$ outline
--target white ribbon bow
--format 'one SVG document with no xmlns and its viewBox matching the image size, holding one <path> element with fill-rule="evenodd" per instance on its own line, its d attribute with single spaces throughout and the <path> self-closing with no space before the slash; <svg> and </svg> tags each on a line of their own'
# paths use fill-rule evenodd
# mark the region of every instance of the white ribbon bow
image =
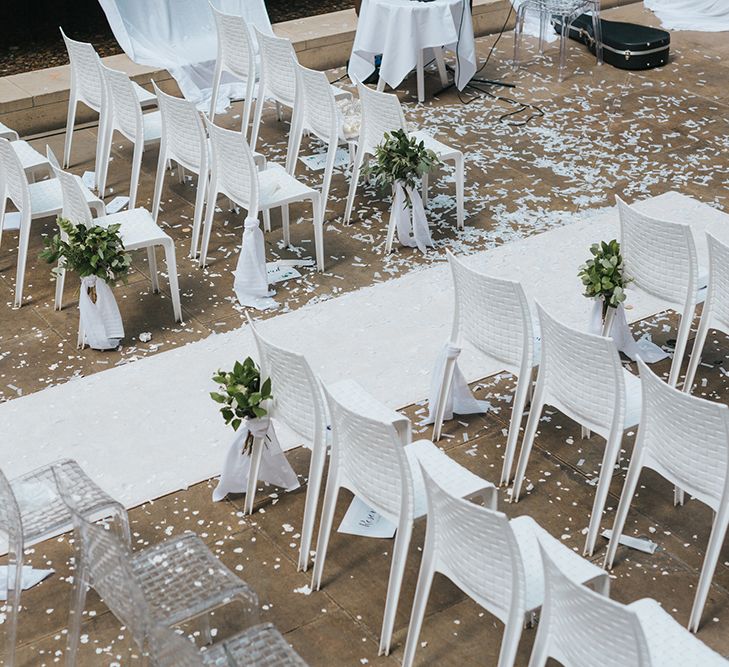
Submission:
<svg viewBox="0 0 729 667">
<path fill-rule="evenodd" d="M 404 186 L 401 181 L 397 181 L 394 186 L 394 195 L 389 226 L 396 230 L 399 244 L 409 247 L 416 247 L 425 254 L 427 247 L 432 247 L 433 243 L 426 218 L 421 196 L 417 190 L 409 186 Z M 409 198 L 411 207 L 406 206 Z"/>
<path fill-rule="evenodd" d="M 79 335 L 79 345 L 88 343 L 91 348 L 99 350 L 115 349 L 124 335 L 124 331 L 121 317 L 117 303 L 112 291 L 105 281 L 99 279 L 95 276 L 88 276 L 81 279 L 81 289 L 79 303 L 80 318 Z M 89 291 L 95 287 L 97 298 L 95 304 L 91 299 Z"/>
<path fill-rule="evenodd" d="M 271 298 L 276 292 L 269 290 L 267 276 L 263 233 L 260 228 L 258 218 L 249 218 L 245 220 L 241 251 L 234 274 L 234 289 L 237 298 L 241 305 L 263 310 L 264 309 L 275 308 L 279 305 Z"/>
</svg>

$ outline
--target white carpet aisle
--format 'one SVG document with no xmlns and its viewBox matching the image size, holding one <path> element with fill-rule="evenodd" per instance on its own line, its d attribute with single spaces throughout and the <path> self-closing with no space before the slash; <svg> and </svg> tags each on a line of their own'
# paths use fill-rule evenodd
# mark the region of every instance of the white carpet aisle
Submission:
<svg viewBox="0 0 729 667">
<path fill-rule="evenodd" d="M 61 457 L 74 457 L 109 493 L 131 507 L 219 474 L 231 436 L 209 396 L 212 372 L 248 355 L 256 356 L 251 334 L 245 327 L 135 362 L 0 404 L 0 466 L 11 477 Z M 400 407 L 428 396 L 432 361 L 450 333 L 452 312 L 452 287 L 446 263 L 269 319 L 259 325 L 261 332 L 273 341 L 305 353 L 325 382 L 351 376 L 392 407 Z M 588 256 L 590 243 L 618 237 L 617 210 L 592 211 L 587 220 L 470 256 L 470 263 L 497 275 L 521 280 L 529 296 L 537 298 L 547 309 L 576 327 L 586 327 L 591 304 L 583 295 L 576 271 Z M 641 203 L 640 208 L 654 217 L 691 223 L 696 234 L 700 262 L 706 263 L 705 229 L 723 227 L 729 236 L 729 216 L 678 193 L 669 193 Z M 465 353 L 460 363 L 469 381 L 500 371 Z M 662 311 L 661 302 L 629 299 L 628 317 L 632 322 Z M 296 445 L 280 431 L 284 445 Z"/>
</svg>

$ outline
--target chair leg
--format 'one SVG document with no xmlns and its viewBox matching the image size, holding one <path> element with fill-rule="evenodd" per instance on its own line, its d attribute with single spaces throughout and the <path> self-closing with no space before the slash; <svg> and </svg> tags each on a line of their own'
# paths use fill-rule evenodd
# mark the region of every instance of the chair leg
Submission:
<svg viewBox="0 0 729 667">
<path fill-rule="evenodd" d="M 208 176 L 207 169 L 202 169 L 198 176 L 197 189 L 191 239 L 190 258 L 195 259 L 198 253 L 199 240 L 204 209 L 205 209 L 205 198 L 207 187 Z"/>
<path fill-rule="evenodd" d="M 148 246 L 147 251 L 148 263 L 153 293 L 158 293 L 160 290 L 159 284 L 158 269 L 156 259 L 155 246 Z"/>
<path fill-rule="evenodd" d="M 356 152 L 351 175 L 345 214 L 345 224 L 350 224 L 353 205 L 358 183 L 361 168 L 363 160 L 363 149 L 358 146 Z"/>
<path fill-rule="evenodd" d="M 681 317 L 677 338 L 676 346 L 671 366 L 669 378 L 669 386 L 676 387 L 680 373 L 693 319 L 696 309 L 692 306 L 685 310 Z"/>
<path fill-rule="evenodd" d="M 338 147 L 336 138 L 333 138 L 330 142 L 327 153 L 325 171 L 322 185 L 321 198 L 321 215 L 322 219 L 326 219 L 326 212 L 329 193 L 333 176 L 333 172 L 337 149 Z"/>
<path fill-rule="evenodd" d="M 66 133 L 64 145 L 63 168 L 67 169 L 70 163 L 70 158 L 75 121 L 75 117 L 77 102 L 74 93 L 70 94 L 68 107 L 66 129 Z"/>
<path fill-rule="evenodd" d="M 211 182 L 208 193 L 205 219 L 203 231 L 203 238 L 199 261 L 199 267 L 201 268 L 205 266 L 207 262 L 207 256 L 213 221 L 216 204 L 217 194 L 214 184 Z"/>
<path fill-rule="evenodd" d="M 271 226 L 270 209 L 263 209 L 262 214 L 263 219 L 264 223 L 264 232 L 271 232 Z"/>
<path fill-rule="evenodd" d="M 710 304 L 705 304 L 692 351 L 683 387 L 684 392 L 690 394 L 692 390 L 695 377 L 701 357 L 709 329 L 709 322 L 710 318 L 707 310 L 711 308 Z"/>
<path fill-rule="evenodd" d="M 416 68 L 417 92 L 418 102 L 420 103 L 424 102 L 424 61 L 423 50 L 419 49 Z"/>
<path fill-rule="evenodd" d="M 315 242 L 317 269 L 319 272 L 323 272 L 325 267 L 324 244 L 323 233 L 324 229 L 321 211 L 321 199 L 319 193 L 315 192 L 312 196 L 312 200 L 314 227 Z"/>
<path fill-rule="evenodd" d="M 30 210 L 24 210 L 21 214 L 20 232 L 16 275 L 15 298 L 14 304 L 15 308 L 20 308 L 22 304 L 25 272 L 29 242 L 31 222 L 31 215 Z"/>
<path fill-rule="evenodd" d="M 521 637 L 523 625 L 523 619 L 509 619 L 505 626 L 499 657 L 498 667 L 513 667 L 518 649 L 519 642 Z"/>
<path fill-rule="evenodd" d="M 54 310 L 60 311 L 63 306 L 63 293 L 65 282 L 65 278 L 66 272 L 65 267 L 60 260 L 57 268 L 56 279 Z"/>
<path fill-rule="evenodd" d="M 158 161 L 153 198 L 152 216 L 157 223 L 160 206 L 161 198 L 161 192 L 164 184 L 166 159 L 164 150 L 161 147 Z"/>
<path fill-rule="evenodd" d="M 337 498 L 339 493 L 339 485 L 336 470 L 334 471 L 331 460 L 323 504 L 313 570 L 311 588 L 315 590 L 319 590 L 321 586 L 321 580 L 325 563 L 327 550 L 333 524 Z"/>
<path fill-rule="evenodd" d="M 598 66 L 603 64 L 602 34 L 600 16 L 600 1 L 596 0 L 592 11 L 593 21 L 593 27 L 596 43 L 596 61 Z"/>
<path fill-rule="evenodd" d="M 412 667 L 430 592 L 434 575 L 434 571 L 432 563 L 432 554 L 426 546 L 421 564 L 407 635 L 406 645 L 402 662 L 402 667 Z"/>
<path fill-rule="evenodd" d="M 277 119 L 280 122 L 284 121 L 283 120 L 283 113 L 282 106 L 280 102 L 276 100 L 275 104 Z"/>
<path fill-rule="evenodd" d="M 401 589 L 403 577 L 407 561 L 408 550 L 412 532 L 412 521 L 408 521 L 405 525 L 399 527 L 396 534 L 389 580 L 378 655 L 389 655 L 397 610 Z"/>
<path fill-rule="evenodd" d="M 447 71 L 444 58 L 444 49 L 441 47 L 436 47 L 434 50 L 435 59 L 438 71 L 441 84 L 444 87 L 448 85 L 448 80 Z"/>
<path fill-rule="evenodd" d="M 548 658 L 549 638 L 550 634 L 547 619 L 540 618 L 537 630 L 537 634 L 528 665 L 528 667 L 545 667 Z"/>
<path fill-rule="evenodd" d="M 421 197 L 424 207 L 427 208 L 428 202 L 428 193 L 429 179 L 429 175 L 426 171 L 421 178 L 421 190 L 422 194 Z"/>
<path fill-rule="evenodd" d="M 262 94 L 263 85 L 259 84 L 259 95 L 256 101 L 255 107 L 253 115 L 253 120 L 251 130 L 251 135 L 250 146 L 252 151 L 255 151 L 259 134 L 262 116 L 262 110 L 266 100 L 265 95 Z"/>
<path fill-rule="evenodd" d="M 464 159 L 462 154 L 459 154 L 454 157 L 455 177 L 457 208 L 457 228 L 463 230 L 465 225 L 464 195 L 465 179 Z"/>
<path fill-rule="evenodd" d="M 220 58 L 218 58 L 214 75 L 212 90 L 210 111 L 209 112 L 209 118 L 212 123 L 215 117 L 217 100 L 222 74 L 222 62 Z"/>
<path fill-rule="evenodd" d="M 298 158 L 303 134 L 303 110 L 295 108 L 293 113 L 290 130 L 287 154 L 285 166 L 287 171 L 290 175 L 294 176 L 298 162 Z"/>
<path fill-rule="evenodd" d="M 385 81 L 381 75 L 378 80 L 377 87 L 378 88 L 376 88 L 378 92 L 383 92 L 385 88 Z"/>
<path fill-rule="evenodd" d="M 445 363 L 443 377 L 442 376 L 440 391 L 438 397 L 438 402 L 435 408 L 433 432 L 433 442 L 439 441 L 441 437 L 444 418 L 448 397 L 451 391 L 457 358 L 447 358 Z"/>
<path fill-rule="evenodd" d="M 298 567 L 298 571 L 307 571 L 315 521 L 317 511 L 326 454 L 326 444 L 322 442 L 315 442 L 313 447 L 309 471 L 302 529 Z"/>
<path fill-rule="evenodd" d="M 636 490 L 642 466 L 641 453 L 634 450 L 617 510 L 609 543 L 604 563 L 604 569 L 608 570 L 612 569 L 619 542 L 620 537 L 624 528 L 631 502 Z"/>
<path fill-rule="evenodd" d="M 135 141 L 132 162 L 132 171 L 130 187 L 130 199 L 128 207 L 132 211 L 136 206 L 136 200 L 141 169 L 142 156 L 144 151 L 144 142 L 143 137 L 138 137 L 137 141 Z"/>
<path fill-rule="evenodd" d="M 534 441 L 539 421 L 544 405 L 542 401 L 542 391 L 538 386 L 535 398 L 531 405 L 523 442 L 520 454 L 512 493 L 510 501 L 516 503 L 519 499 L 528 461 Z"/>
<path fill-rule="evenodd" d="M 285 204 L 281 206 L 282 229 L 283 233 L 283 239 L 285 247 L 290 247 L 291 244 L 290 239 L 290 226 L 289 205 Z M 269 217 L 268 226 L 270 232 L 270 219 Z M 266 208 L 265 212 L 267 213 L 270 211 Z"/>
<path fill-rule="evenodd" d="M 174 315 L 176 322 L 182 322 L 182 315 L 178 275 L 174 242 L 170 239 L 163 243 L 169 283 Z M 152 251 L 154 254 L 154 247 Z"/>
<path fill-rule="evenodd" d="M 98 194 L 102 198 L 104 197 L 110 157 L 111 147 L 114 130 L 110 119 L 107 118 L 104 123 L 103 133 L 100 136 L 99 158 L 96 167 L 97 171 L 96 176 L 96 182 Z"/>
<path fill-rule="evenodd" d="M 255 438 L 253 445 L 253 449 L 250 455 L 251 458 L 249 472 L 244 509 L 244 514 L 252 514 L 253 510 L 258 478 L 263 450 L 265 446 L 264 438 Z"/>
<path fill-rule="evenodd" d="M 16 645 L 18 618 L 20 607 L 20 600 L 22 589 L 22 578 L 23 554 L 17 554 L 15 559 L 8 562 L 6 597 L 5 610 L 6 608 L 5 633 L 5 663 L 6 667 L 14 667 L 16 655 Z"/>
<path fill-rule="evenodd" d="M 248 129 L 251 117 L 251 110 L 253 103 L 253 97 L 255 82 L 253 76 L 249 76 L 247 84 L 246 96 L 243 107 L 242 120 L 241 133 L 244 139 L 247 140 L 248 134 Z"/>
<path fill-rule="evenodd" d="M 68 629 L 66 652 L 66 665 L 72 666 L 76 664 L 76 659 L 80 637 L 82 619 L 85 606 L 87 590 L 87 586 L 84 561 L 80 554 L 80 548 L 76 549 L 75 563 L 76 569 L 73 576 L 73 584 Z"/>
<path fill-rule="evenodd" d="M 517 11 L 514 38 L 514 54 L 512 66 L 514 71 L 518 70 L 520 63 L 519 54 L 527 5 L 526 3 L 522 3 Z"/>
<path fill-rule="evenodd" d="M 518 441 L 522 421 L 527 398 L 532 381 L 533 370 L 529 370 L 527 373 L 523 374 L 518 378 L 512 410 L 500 483 L 503 485 L 509 483 Z"/>
<path fill-rule="evenodd" d="M 567 16 L 561 16 L 561 25 L 562 29 L 560 37 L 560 58 L 558 76 L 560 82 L 564 81 L 564 72 L 566 61 L 567 39 Z"/>
</svg>

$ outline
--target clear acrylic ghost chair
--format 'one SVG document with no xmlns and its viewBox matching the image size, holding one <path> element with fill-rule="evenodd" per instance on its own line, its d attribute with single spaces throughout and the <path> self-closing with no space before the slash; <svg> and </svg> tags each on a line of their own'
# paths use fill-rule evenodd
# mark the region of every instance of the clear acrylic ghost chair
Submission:
<svg viewBox="0 0 729 667">
<path fill-rule="evenodd" d="M 211 177 L 205 221 L 202 248 L 199 262 L 201 267 L 206 265 L 216 199 L 221 193 L 248 212 L 248 217 L 257 218 L 259 210 L 263 212 L 266 231 L 270 230 L 270 208 L 281 208 L 284 245 L 290 245 L 289 224 L 289 205 L 294 202 L 311 201 L 312 207 L 317 266 L 319 271 L 324 271 L 323 223 L 321 213 L 321 198 L 320 193 L 300 182 L 286 172 L 280 165 L 268 162 L 263 170 L 256 170 L 253 153 L 243 137 L 238 133 L 218 127 L 206 119 L 206 123 L 210 137 L 212 158 Z"/>
<path fill-rule="evenodd" d="M 434 151 L 441 161 L 454 163 L 454 175 L 457 205 L 457 228 L 464 229 L 464 158 L 462 152 L 439 141 L 424 131 L 418 130 L 413 132 L 409 131 L 399 100 L 396 95 L 375 91 L 358 82 L 357 86 L 362 108 L 362 119 L 351 178 L 344 221 L 349 224 L 362 165 L 366 155 L 374 155 L 376 147 L 382 142 L 385 133 L 401 129 L 419 141 L 423 142 L 426 148 Z M 423 192 L 423 201 L 427 206 L 428 174 L 422 178 Z"/>
<path fill-rule="evenodd" d="M 20 215 L 18 257 L 17 264 L 14 305 L 17 309 L 22 303 L 25 271 L 30 236 L 31 220 L 55 216 L 62 212 L 63 206 L 63 197 L 60 183 L 56 178 L 29 183 L 21 163 L 10 142 L 0 138 L 0 242 L 5 221 L 7 200 L 11 201 Z M 88 207 L 94 208 L 102 216 L 105 210 L 103 201 L 97 197 L 84 186 L 79 177 L 74 177 L 81 194 Z"/>
<path fill-rule="evenodd" d="M 134 93 L 133 83 L 127 74 L 108 68 L 99 62 L 99 67 L 104 83 L 106 109 L 104 113 L 103 131 L 100 135 L 100 147 L 96 173 L 97 185 L 100 196 L 104 197 L 114 131 L 117 131 L 133 144 L 132 167 L 129 196 L 129 210 L 135 208 L 143 154 L 146 147 L 161 143 L 161 115 L 159 110 L 146 113 L 142 113 L 142 108 Z"/>
<path fill-rule="evenodd" d="M 318 379 L 304 356 L 279 347 L 268 341 L 259 333 L 249 315 L 247 315 L 249 324 L 256 340 L 263 377 L 270 377 L 276 389 L 272 403 L 271 414 L 274 419 L 281 421 L 298 435 L 312 451 L 308 479 L 300 546 L 298 569 L 304 571 L 308 569 L 310 551 L 318 505 L 327 447 L 327 417 L 324 399 Z M 251 470 L 251 475 L 257 478 L 257 471 Z"/>
<path fill-rule="evenodd" d="M 245 140 L 247 136 L 258 75 L 254 42 L 250 27 L 247 22 L 242 16 L 227 14 L 217 9 L 210 2 L 210 7 L 215 19 L 217 34 L 218 46 L 209 117 L 212 122 L 215 116 L 218 95 L 223 72 L 228 72 L 237 78 L 245 81 L 246 89 L 242 117 L 241 134 Z"/>
<path fill-rule="evenodd" d="M 684 384 L 684 390 L 689 393 L 692 391 L 695 376 L 706 340 L 708 332 L 711 329 L 729 333 L 729 246 L 707 232 L 707 237 L 709 253 L 709 268 L 708 287 L 697 334 L 694 343 Z"/>
<path fill-rule="evenodd" d="M 332 424 L 332 448 L 311 586 L 319 591 L 339 492 L 344 487 L 397 527 L 379 648 L 380 654 L 389 653 L 402 582 L 414 520 L 426 514 L 425 490 L 420 465 L 442 485 L 458 496 L 479 498 L 495 509 L 497 498 L 496 488 L 451 459 L 428 439 L 411 442 L 410 422 L 407 418 L 384 406 L 352 380 L 344 380 L 324 388 Z"/>
<path fill-rule="evenodd" d="M 729 663 L 682 627 L 652 598 L 643 598 L 627 605 L 611 600 L 570 579 L 542 547 L 541 554 L 544 568 L 545 596 L 529 667 L 545 667 L 548 658 L 552 658 L 565 667 L 583 667 L 587 665 L 599 665 L 603 667 L 685 667 L 690 664 L 705 667 L 725 667 Z"/>
<path fill-rule="evenodd" d="M 56 487 L 53 471 L 54 467 L 62 469 L 68 480 L 68 485 L 74 493 L 83 492 L 82 510 L 96 519 L 115 517 L 120 523 L 119 529 L 128 534 L 126 513 L 121 505 L 109 496 L 88 477 L 76 462 L 70 459 L 63 459 L 9 480 L 0 470 L 0 531 L 7 536 L 8 556 L 8 572 L 6 589 L 5 618 L 3 625 L 5 637 L 4 666 L 11 667 L 15 664 L 15 650 L 19 608 L 22 589 L 22 572 L 25 549 L 35 544 L 67 531 L 72 527 L 72 518 Z"/>
<path fill-rule="evenodd" d="M 426 538 L 407 637 L 402 667 L 411 667 L 419 639 L 432 582 L 436 572 L 443 574 L 479 605 L 501 620 L 505 626 L 497 667 L 513 667 L 524 622 L 533 622 L 535 612 L 544 603 L 544 582 L 541 562 L 540 545 L 563 567 L 572 581 L 591 584 L 606 596 L 609 589 L 609 577 L 605 571 L 580 556 L 552 536 L 530 517 L 522 516 L 510 520 L 500 512 L 465 501 L 439 483 L 424 468 L 423 473 L 428 504 Z"/>
<path fill-rule="evenodd" d="M 639 359 L 639 366 L 642 385 L 642 415 L 632 456 L 621 496 L 605 561 L 606 567 L 612 568 L 631 502 L 636 491 L 640 474 L 643 468 L 650 468 L 675 485 L 714 510 L 713 524 L 688 625 L 689 630 L 698 631 L 703 610 L 729 522 L 729 406 L 686 394 L 663 382 Z"/>
<path fill-rule="evenodd" d="M 342 117 L 335 99 L 333 88 L 324 72 L 308 69 L 296 63 L 297 97 L 297 114 L 292 131 L 293 139 L 289 146 L 290 157 L 288 171 L 293 175 L 296 169 L 302 137 L 305 129 L 327 145 L 326 161 L 322 185 L 321 201 L 322 217 L 326 217 L 327 202 L 332 179 L 337 149 L 341 141 L 349 145 L 350 155 L 354 154 L 356 143 L 345 138 L 342 128 Z"/>
<path fill-rule="evenodd" d="M 558 19 L 560 28 L 560 40 L 559 82 L 563 81 L 566 57 L 567 43 L 569 39 L 571 24 L 583 13 L 590 13 L 592 17 L 593 29 L 593 39 L 595 43 L 597 64 L 602 66 L 602 39 L 600 17 L 600 0 L 525 0 L 518 6 L 515 29 L 513 69 L 518 69 L 520 62 L 519 53 L 521 46 L 524 24 L 527 13 L 538 14 L 540 21 L 540 30 L 539 43 L 540 53 L 543 53 L 544 38 L 546 29 L 552 29 L 552 19 Z"/>
<path fill-rule="evenodd" d="M 195 103 L 165 94 L 153 83 L 161 115 L 161 139 L 153 200 L 152 216 L 157 223 L 166 169 L 171 161 L 175 161 L 184 176 L 184 169 L 194 173 L 198 176 L 190 253 L 191 258 L 197 258 L 199 239 L 209 175 L 209 160 L 208 141 L 203 122 Z"/>
<path fill-rule="evenodd" d="M 254 626 L 202 651 L 186 638 L 163 626 L 155 626 L 149 634 L 150 653 L 156 667 L 307 667 L 305 663 L 289 644 L 272 623 L 267 623 Z"/>
<path fill-rule="evenodd" d="M 102 525 L 90 523 L 82 509 L 84 489 L 70 490 L 63 470 L 53 469 L 57 485 L 73 519 L 78 560 L 82 565 L 76 575 L 80 579 L 75 589 L 76 597 L 74 611 L 68 633 L 67 664 L 74 665 L 78 648 L 81 620 L 85 604 L 87 586 L 93 587 L 116 617 L 131 630 L 132 637 L 142 650 L 149 627 L 144 616 L 138 613 L 141 601 L 147 605 L 152 623 L 172 627 L 199 617 L 204 617 L 204 639 L 211 644 L 207 613 L 232 602 L 239 602 L 251 618 L 257 618 L 258 601 L 255 592 L 220 561 L 196 534 L 186 533 L 134 552 L 128 535 L 121 536 Z"/>
<path fill-rule="evenodd" d="M 451 253 L 446 251 L 454 284 L 454 315 L 449 348 L 458 353 L 464 342 L 469 344 L 491 360 L 496 360 L 506 370 L 518 378 L 513 404 L 504 462 L 501 477 L 502 485 L 509 481 L 525 406 L 532 382 L 533 367 L 538 364 L 538 358 L 530 309 L 521 284 L 513 281 L 491 277 L 466 266 Z M 434 442 L 440 439 L 448 398 L 451 390 L 458 354 L 448 354 L 438 396 L 439 400 L 434 409 Z"/>
<path fill-rule="evenodd" d="M 95 218 L 91 217 L 88 205 L 84 205 L 83 193 L 78 178 L 71 174 L 54 167 L 57 178 L 61 185 L 63 193 L 63 215 L 77 224 L 83 223 L 88 226 L 98 225 L 104 227 L 116 224 L 120 225 L 120 233 L 124 246 L 127 252 L 146 248 L 153 291 L 160 292 L 155 250 L 158 245 L 164 250 L 175 321 L 182 322 L 182 315 L 174 241 L 155 223 L 149 211 L 143 208 L 137 208 Z M 55 307 L 59 311 L 62 307 L 62 302 L 65 274 L 63 267 L 59 267 L 57 277 Z"/>
<path fill-rule="evenodd" d="M 606 442 L 584 550 L 586 555 L 592 555 L 596 542 L 614 468 L 619 456 L 624 430 L 638 423 L 640 418 L 640 379 L 622 367 L 617 348 L 611 338 L 578 331 L 558 322 L 537 303 L 542 337 L 541 360 L 517 469 L 511 501 L 518 501 L 541 415 L 545 405 L 554 407 L 587 430 L 605 438 Z"/>
<path fill-rule="evenodd" d="M 666 301 L 666 309 L 673 309 L 680 314 L 680 323 L 669 378 L 669 385 L 676 386 L 679 376 L 698 300 L 697 292 L 699 288 L 698 265 L 695 245 L 690 225 L 655 219 L 645 215 L 616 197 L 620 219 L 621 239 L 621 253 L 623 257 L 625 275 L 630 281 L 629 290 L 642 291 Z"/>
</svg>

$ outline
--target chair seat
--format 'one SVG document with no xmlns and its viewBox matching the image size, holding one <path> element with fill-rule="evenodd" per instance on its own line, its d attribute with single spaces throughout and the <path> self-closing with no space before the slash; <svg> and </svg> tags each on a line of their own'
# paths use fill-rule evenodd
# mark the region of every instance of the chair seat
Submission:
<svg viewBox="0 0 729 667">
<path fill-rule="evenodd" d="M 426 493 L 420 465 L 422 465 L 431 477 L 441 488 L 449 493 L 458 497 L 466 497 L 489 488 L 494 489 L 493 484 L 477 476 L 451 458 L 429 440 L 418 440 L 406 446 L 405 450 L 412 474 L 414 489 L 414 519 L 423 516 L 427 513 Z"/>
<path fill-rule="evenodd" d="M 29 184 L 31 211 L 33 217 L 43 217 L 56 214 L 61 212 L 63 207 L 63 199 L 60 181 L 55 178 Z M 75 176 L 82 188 L 87 203 L 93 207 L 102 208 L 104 203 L 84 185 L 80 177 Z"/>
<path fill-rule="evenodd" d="M 210 550 L 198 536 L 192 533 L 187 533 L 175 538 L 169 539 L 133 554 L 131 560 L 131 567 L 139 582 L 150 605 L 152 614 L 157 622 L 172 625 L 195 616 L 219 605 L 227 603 L 233 596 L 242 595 L 252 599 L 255 595 L 248 585 L 227 568 Z"/>
<path fill-rule="evenodd" d="M 11 142 L 11 146 L 18 157 L 25 172 L 33 172 L 41 167 L 45 167 L 50 175 L 51 169 L 47 157 L 36 150 L 27 142 L 23 140 L 20 140 Z"/>
<path fill-rule="evenodd" d="M 218 667 L 222 665 L 229 666 L 226 653 L 233 657 L 235 665 L 250 667 L 306 667 L 306 663 L 291 647 L 280 632 L 271 623 L 267 623 L 254 626 L 222 642 L 217 643 L 209 649 L 202 652 L 204 665 Z"/>
<path fill-rule="evenodd" d="M 114 224 L 120 224 L 120 234 L 126 250 L 132 250 L 171 239 L 155 222 L 150 212 L 144 208 L 136 208 L 129 211 L 124 211 L 96 219 L 97 224 L 104 227 Z"/>
<path fill-rule="evenodd" d="M 663 667 L 684 667 L 688 665 L 700 665 L 704 667 L 724 667 L 728 664 L 724 658 L 715 652 L 677 622 L 664 610 L 656 600 L 645 597 L 626 606 L 638 615 L 641 624 L 645 629 L 645 635 L 651 656 L 651 663 Z"/>
<path fill-rule="evenodd" d="M 528 613 L 542 606 L 544 599 L 544 579 L 541 555 L 539 549 L 540 544 L 545 551 L 566 577 L 577 583 L 583 584 L 608 575 L 603 569 L 583 558 L 577 553 L 553 537 L 532 518 L 528 516 L 521 516 L 511 520 L 510 525 L 517 541 L 522 558 L 526 582 L 525 601 L 525 608 Z"/>
<path fill-rule="evenodd" d="M 145 89 L 136 82 L 132 82 L 137 98 L 140 103 L 142 107 L 148 107 L 157 105 L 157 99 L 155 94 Z"/>
<path fill-rule="evenodd" d="M 312 188 L 299 181 L 288 173 L 282 166 L 274 163 L 270 163 L 259 173 L 260 193 L 260 205 L 261 209 L 274 207 L 303 198 L 315 192 Z"/>
<path fill-rule="evenodd" d="M 460 150 L 455 149 L 439 141 L 423 130 L 418 130 L 410 133 L 410 136 L 424 143 L 426 149 L 431 150 L 441 159 L 446 159 L 455 155 L 462 154 Z"/>
<path fill-rule="evenodd" d="M 149 113 L 143 114 L 143 132 L 145 144 L 152 142 L 159 141 L 162 134 L 161 111 L 155 111 Z"/>
</svg>

